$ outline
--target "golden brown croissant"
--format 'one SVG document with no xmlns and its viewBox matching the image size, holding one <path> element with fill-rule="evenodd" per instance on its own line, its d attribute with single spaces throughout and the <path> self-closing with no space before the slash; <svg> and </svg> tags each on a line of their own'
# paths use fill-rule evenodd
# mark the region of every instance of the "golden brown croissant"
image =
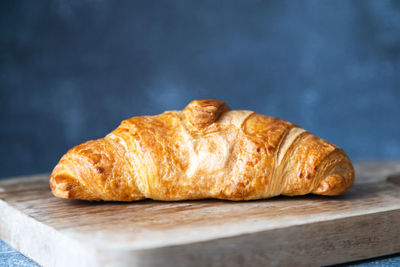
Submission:
<svg viewBox="0 0 400 267">
<path fill-rule="evenodd" d="M 191 102 L 183 111 L 168 111 L 156 116 L 133 117 L 122 122 L 120 126 L 104 138 L 84 143 L 73 148 L 66 153 L 54 169 L 50 177 L 50 183 L 53 194 L 58 197 L 91 200 L 131 201 L 146 198 L 169 201 L 189 199 L 216 198 L 234 200 L 245 200 L 269 198 L 281 194 L 291 196 L 311 193 L 325 195 L 337 195 L 345 192 L 352 186 L 354 179 L 354 169 L 351 162 L 343 150 L 313 135 L 290 122 L 244 110 L 232 110 L 223 102 L 215 100 L 199 100 Z"/>
</svg>

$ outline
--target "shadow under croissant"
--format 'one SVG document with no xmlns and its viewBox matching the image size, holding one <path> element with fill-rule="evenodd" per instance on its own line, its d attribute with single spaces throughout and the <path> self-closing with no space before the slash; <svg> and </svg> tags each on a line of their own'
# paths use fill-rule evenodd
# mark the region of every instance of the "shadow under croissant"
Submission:
<svg viewBox="0 0 400 267">
<path fill-rule="evenodd" d="M 211 199 L 198 199 L 175 201 L 164 201 L 148 199 L 144 199 L 130 202 L 118 201 L 93 201 L 70 199 L 59 199 L 63 202 L 78 206 L 86 206 L 88 205 L 93 206 L 116 205 L 144 205 L 157 203 L 158 205 L 169 204 L 175 204 L 175 205 L 188 203 L 195 204 L 217 203 L 224 204 L 254 203 L 261 202 L 270 202 L 272 203 L 278 201 L 330 201 L 334 202 L 337 201 L 361 199 L 366 198 L 376 193 L 383 191 L 387 188 L 387 185 L 380 183 L 371 183 L 367 184 L 355 184 L 347 193 L 336 196 L 328 196 L 311 194 L 292 196 L 287 196 L 281 195 L 270 198 L 254 200 L 241 200 L 237 201 L 209 198 Z"/>
</svg>

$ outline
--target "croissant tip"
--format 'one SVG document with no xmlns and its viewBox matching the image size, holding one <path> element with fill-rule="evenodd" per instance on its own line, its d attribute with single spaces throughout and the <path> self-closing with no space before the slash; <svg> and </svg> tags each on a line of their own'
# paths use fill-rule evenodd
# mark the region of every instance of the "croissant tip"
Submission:
<svg viewBox="0 0 400 267">
<path fill-rule="evenodd" d="M 75 180 L 73 178 L 67 175 L 63 174 L 57 174 L 53 175 L 53 173 L 50 177 L 50 184 L 51 190 L 54 196 L 61 198 L 69 199 L 72 198 L 72 190 L 74 186 L 73 180 Z"/>
<path fill-rule="evenodd" d="M 318 194 L 331 196 L 335 196 L 343 194 L 350 190 L 354 182 L 354 172 L 350 172 L 352 173 L 347 173 L 347 175 L 339 174 L 333 174 L 325 178 L 319 185 L 317 189 L 313 191 L 313 193 Z"/>
</svg>

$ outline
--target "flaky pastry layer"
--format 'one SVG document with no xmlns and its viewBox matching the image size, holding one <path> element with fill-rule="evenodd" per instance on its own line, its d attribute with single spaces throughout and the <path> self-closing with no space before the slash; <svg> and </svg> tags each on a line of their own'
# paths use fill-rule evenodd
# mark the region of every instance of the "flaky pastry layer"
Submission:
<svg viewBox="0 0 400 267">
<path fill-rule="evenodd" d="M 147 198 L 168 201 L 211 198 L 234 200 L 247 200 L 268 198 L 279 195 L 295 196 L 311 193 L 325 195 L 336 195 L 344 193 L 352 186 L 354 179 L 354 169 L 352 163 L 342 149 L 324 140 L 314 136 L 291 122 L 245 110 L 232 110 L 223 102 L 216 100 L 194 100 L 182 111 L 168 111 L 156 116 L 144 116 L 131 118 L 122 122 L 120 126 L 104 138 L 86 142 L 71 149 L 64 155 L 54 169 L 50 177 L 50 183 L 53 194 L 58 197 L 89 200 L 132 201 Z"/>
</svg>

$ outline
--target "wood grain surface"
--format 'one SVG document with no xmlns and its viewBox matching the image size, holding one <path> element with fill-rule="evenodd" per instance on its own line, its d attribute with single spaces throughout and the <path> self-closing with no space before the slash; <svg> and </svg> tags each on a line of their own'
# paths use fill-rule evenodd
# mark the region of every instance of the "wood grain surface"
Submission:
<svg viewBox="0 0 400 267">
<path fill-rule="evenodd" d="M 163 202 L 148 200 L 129 203 L 109 202 L 91 202 L 58 199 L 52 196 L 48 183 L 48 174 L 0 180 L 0 237 L 12 246 L 44 266 L 233 266 L 250 265 L 254 266 L 301 265 L 326 265 L 400 252 L 400 162 L 363 164 L 356 166 L 356 184 L 347 194 L 337 197 L 326 197 L 310 195 L 299 197 L 277 197 L 267 200 L 240 202 L 209 200 L 174 202 Z"/>
</svg>

